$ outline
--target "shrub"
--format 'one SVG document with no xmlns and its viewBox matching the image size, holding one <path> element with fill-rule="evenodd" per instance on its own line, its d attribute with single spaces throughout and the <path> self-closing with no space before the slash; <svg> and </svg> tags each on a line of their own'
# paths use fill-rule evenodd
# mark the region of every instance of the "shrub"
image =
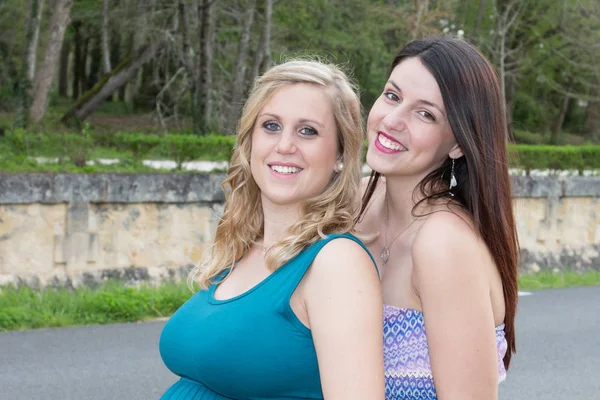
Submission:
<svg viewBox="0 0 600 400">
<path fill-rule="evenodd" d="M 541 145 L 537 146 L 529 145 L 510 145 L 509 149 L 513 163 L 512 167 L 517 167 L 529 171 L 533 169 L 546 169 L 567 170 L 572 169 L 581 171 L 588 169 L 600 169 L 600 146 L 587 145 L 585 146 L 559 146 Z"/>
<path fill-rule="evenodd" d="M 126 149 L 131 152 L 133 157 L 136 162 L 140 162 L 147 154 L 161 143 L 161 137 L 156 135 L 139 134 L 129 133 L 119 133 L 115 135 L 114 140 L 118 147 Z"/>
<path fill-rule="evenodd" d="M 63 150 L 61 160 L 66 158 L 77 167 L 85 167 L 90 154 L 93 148 L 93 141 L 91 135 L 85 131 L 81 134 L 58 134 L 59 139 Z"/>
<path fill-rule="evenodd" d="M 161 140 L 161 153 L 175 161 L 178 169 L 182 168 L 183 163 L 198 159 L 211 160 L 230 160 L 235 142 L 235 137 L 216 135 L 199 136 L 189 135 L 176 135 L 172 134 L 164 136 Z"/>
</svg>

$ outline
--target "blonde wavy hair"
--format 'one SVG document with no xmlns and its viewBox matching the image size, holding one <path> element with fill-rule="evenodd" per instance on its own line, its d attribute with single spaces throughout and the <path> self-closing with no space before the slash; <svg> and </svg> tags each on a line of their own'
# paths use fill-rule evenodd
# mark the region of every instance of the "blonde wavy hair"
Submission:
<svg viewBox="0 0 600 400">
<path fill-rule="evenodd" d="M 196 281 L 202 289 L 207 289 L 222 272 L 235 265 L 264 234 L 263 214 L 260 190 L 252 176 L 250 167 L 251 137 L 259 113 L 280 87 L 299 83 L 315 85 L 323 88 L 331 103 L 337 128 L 338 144 L 338 159 L 343 162 L 343 169 L 338 173 L 332 172 L 331 180 L 323 193 L 303 203 L 302 218 L 286 230 L 286 236 L 272 246 L 267 254 L 266 265 L 272 272 L 300 253 L 304 248 L 329 234 L 353 232 L 356 218 L 360 210 L 361 150 L 364 136 L 360 101 L 355 86 L 344 72 L 337 66 L 316 61 L 293 60 L 271 68 L 257 80 L 243 109 L 237 128 L 237 139 L 227 176 L 222 185 L 226 196 L 224 212 L 218 224 L 213 246 L 205 252 L 204 260 L 189 274 L 188 282 L 192 286 Z"/>
</svg>

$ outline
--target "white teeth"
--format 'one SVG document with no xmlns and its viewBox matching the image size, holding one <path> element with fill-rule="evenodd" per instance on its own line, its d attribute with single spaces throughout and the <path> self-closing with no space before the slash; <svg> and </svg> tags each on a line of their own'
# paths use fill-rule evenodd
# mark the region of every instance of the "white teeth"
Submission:
<svg viewBox="0 0 600 400">
<path fill-rule="evenodd" d="M 391 150 L 407 150 L 407 149 L 398 144 L 394 143 L 382 135 L 380 133 L 377 138 L 378 142 L 384 147 Z"/>
<path fill-rule="evenodd" d="M 282 174 L 291 174 L 296 173 L 301 171 L 301 168 L 287 166 L 273 165 L 269 167 L 275 171 Z"/>
</svg>

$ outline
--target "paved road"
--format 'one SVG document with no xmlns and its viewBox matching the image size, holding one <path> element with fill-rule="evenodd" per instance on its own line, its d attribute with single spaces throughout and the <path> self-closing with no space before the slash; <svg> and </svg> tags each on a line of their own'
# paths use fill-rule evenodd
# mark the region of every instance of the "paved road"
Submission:
<svg viewBox="0 0 600 400">
<path fill-rule="evenodd" d="M 18 332 L 0 333 L 0 399 L 23 400 L 72 400 L 111 400 L 116 399 L 139 400 L 157 399 L 175 379 L 163 366 L 157 351 L 157 342 L 164 322 L 142 323 Z M 600 287 L 536 291 L 531 296 L 521 297 L 518 319 L 518 351 L 506 382 L 501 385 L 500 400 L 527 400 L 600 399 Z"/>
</svg>

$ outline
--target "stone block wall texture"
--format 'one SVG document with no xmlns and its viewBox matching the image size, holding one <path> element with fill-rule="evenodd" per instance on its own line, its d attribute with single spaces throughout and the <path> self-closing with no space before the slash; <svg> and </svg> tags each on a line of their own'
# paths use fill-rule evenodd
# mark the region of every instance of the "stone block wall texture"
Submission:
<svg viewBox="0 0 600 400">
<path fill-rule="evenodd" d="M 218 174 L 0 174 L 0 286 L 8 284 L 25 284 L 31 286 L 63 286 L 94 285 L 108 278 L 157 282 L 168 279 L 182 279 L 211 243 L 224 200 L 220 185 L 225 176 Z M 600 269 L 600 177 L 513 177 L 513 193 L 517 225 L 521 248 L 521 271 L 571 268 L 577 270 Z"/>
</svg>

